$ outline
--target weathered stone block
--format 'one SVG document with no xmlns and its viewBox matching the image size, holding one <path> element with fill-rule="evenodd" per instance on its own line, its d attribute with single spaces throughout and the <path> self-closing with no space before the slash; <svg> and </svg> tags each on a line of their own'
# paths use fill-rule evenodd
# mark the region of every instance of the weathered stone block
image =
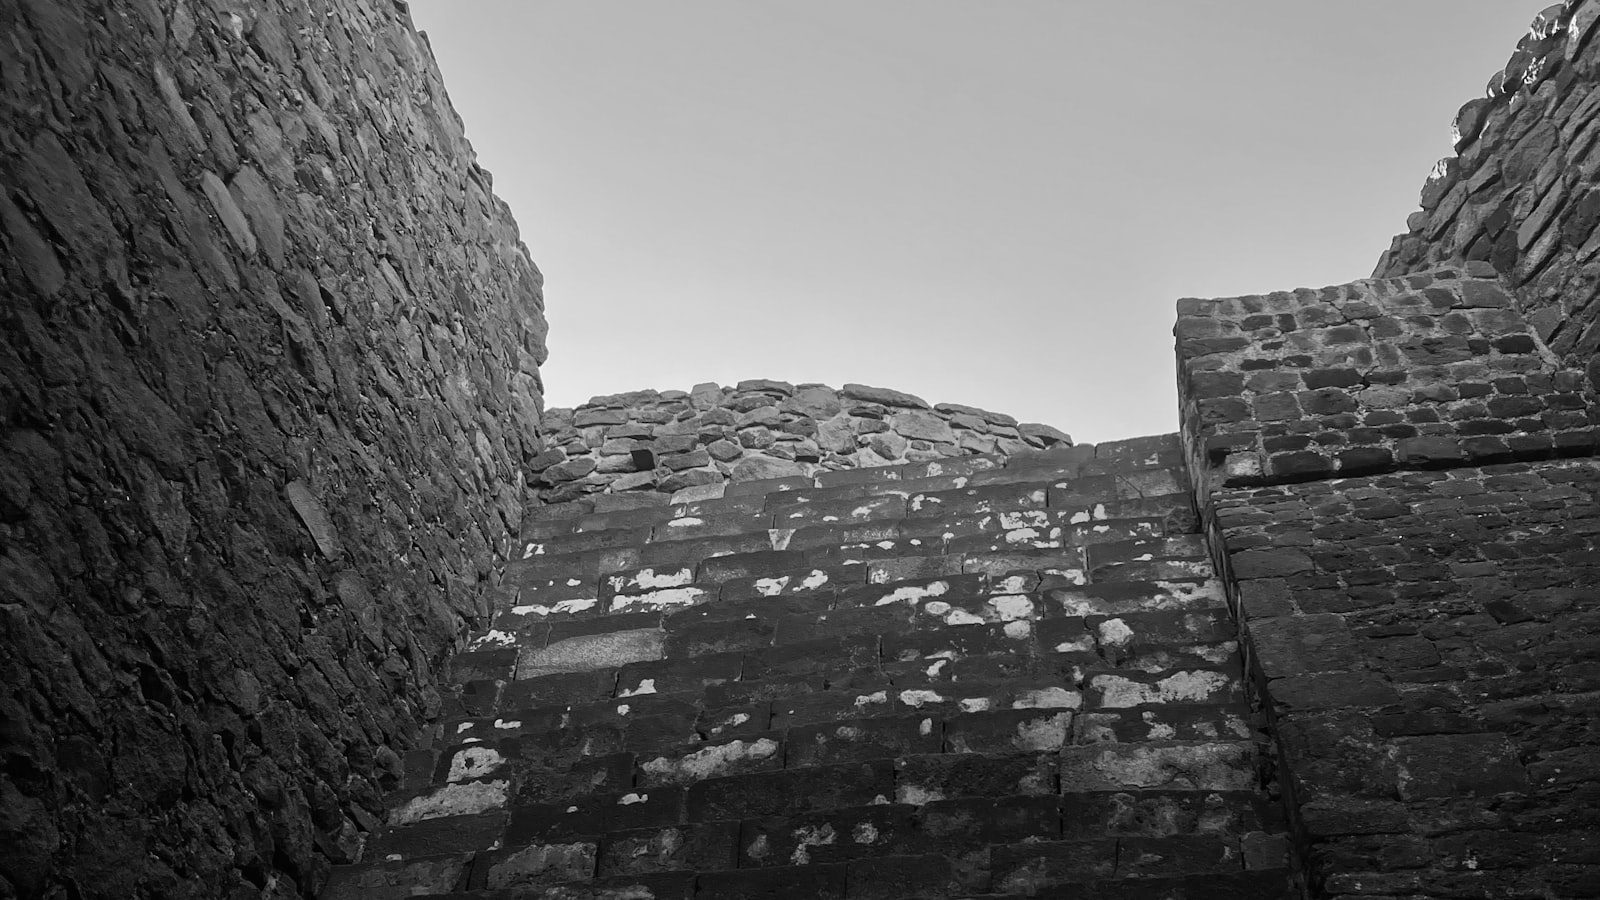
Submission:
<svg viewBox="0 0 1600 900">
<path fill-rule="evenodd" d="M 1405 799 L 1481 796 L 1529 790 L 1528 776 L 1519 758 L 1518 750 L 1504 734 L 1484 734 L 1431 735 L 1397 739 L 1400 795 Z"/>
<path fill-rule="evenodd" d="M 544 647 L 523 651 L 518 660 L 517 677 L 522 679 L 558 673 L 577 672 L 621 666 L 628 663 L 663 658 L 664 632 L 657 627 L 578 636 L 556 641 Z"/>
</svg>

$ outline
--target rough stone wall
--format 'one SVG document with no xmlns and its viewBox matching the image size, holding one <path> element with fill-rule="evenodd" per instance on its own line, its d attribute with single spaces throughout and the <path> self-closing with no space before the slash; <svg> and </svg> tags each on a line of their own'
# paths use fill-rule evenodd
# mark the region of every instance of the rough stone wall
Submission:
<svg viewBox="0 0 1600 900">
<path fill-rule="evenodd" d="M 434 747 L 409 755 L 407 781 L 366 863 L 338 870 L 325 900 L 385 900 L 398 897 L 893 900 L 969 897 L 1069 896 L 1086 900 L 1280 900 L 1294 893 L 1270 753 L 1244 690 L 1234 628 L 1198 529 L 1175 435 L 1009 457 L 989 455 L 715 485 L 708 499 L 596 513 L 586 500 L 540 507 L 529 517 L 523 552 L 508 576 L 518 593 L 472 650 L 451 660 L 456 691 Z"/>
<path fill-rule="evenodd" d="M 1600 747 L 1595 704 L 1600 673 L 1600 463 L 1584 460 L 1473 467 L 1221 492 L 1212 496 L 1255 657 L 1277 711 L 1276 727 L 1323 897 L 1594 897 L 1600 889 Z"/>
<path fill-rule="evenodd" d="M 536 454 L 544 328 L 539 277 L 465 141 L 428 52 L 400 4 L 359 0 L 139 0 L 24 0 L 0 4 L 0 561 L 0 897 L 227 897 L 312 895 L 332 865 L 358 856 L 421 726 L 440 712 L 433 671 L 467 626 L 487 613 L 496 569 L 520 520 L 522 466 Z"/>
<path fill-rule="evenodd" d="M 746 380 L 731 388 L 705 383 L 690 391 L 643 391 L 597 398 L 574 410 L 547 410 L 548 448 L 531 466 L 543 502 L 560 503 L 593 494 L 613 495 L 601 502 L 616 507 L 664 502 L 668 496 L 701 497 L 725 482 L 782 477 L 810 478 L 813 474 L 981 454 L 1013 454 L 1073 443 L 1070 436 L 1046 424 L 1018 423 L 1014 417 L 956 404 L 930 405 L 916 396 L 893 390 L 849 383 L 839 390 L 816 384 L 793 385 L 775 380 Z"/>
<path fill-rule="evenodd" d="M 1582 371 L 1566 368 L 1537 336 L 1487 266 L 1469 263 L 1463 271 L 1446 268 L 1394 279 L 1367 280 L 1336 287 L 1213 300 L 1180 300 L 1177 327 L 1181 410 L 1195 470 L 1212 483 L 1233 486 L 1365 474 L 1400 468 L 1420 468 L 1592 453 L 1600 436 L 1600 424 Z"/>
<path fill-rule="evenodd" d="M 1501 289 L 1470 265 L 1329 289 L 1181 304 L 1178 334 L 1185 440 L 1211 542 L 1239 627 L 1252 683 L 1272 723 L 1313 897 L 1593 897 L 1600 888 L 1600 769 L 1594 703 L 1600 632 L 1600 465 L 1593 459 L 1597 397 L 1578 372 L 1563 366 Z"/>
<path fill-rule="evenodd" d="M 1466 261 L 1487 261 L 1516 293 L 1534 331 L 1560 356 L 1580 368 L 1590 364 L 1600 347 L 1600 229 L 1600 190 L 1595 183 L 1600 161 L 1600 42 L 1595 39 L 1600 6 L 1595 0 L 1570 0 L 1550 7 L 1537 16 L 1505 67 L 1491 76 L 1485 95 L 1464 105 L 1454 121 L 1456 156 L 1441 161 L 1421 193 L 1421 209 L 1407 221 L 1407 233 L 1397 236 L 1375 270 L 1374 277 L 1393 277 Z"/>
</svg>

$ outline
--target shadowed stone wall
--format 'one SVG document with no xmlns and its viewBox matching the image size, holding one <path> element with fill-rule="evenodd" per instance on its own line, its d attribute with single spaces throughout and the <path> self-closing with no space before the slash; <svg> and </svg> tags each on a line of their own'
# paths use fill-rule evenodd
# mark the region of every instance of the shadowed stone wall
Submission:
<svg viewBox="0 0 1600 900">
<path fill-rule="evenodd" d="M 1600 883 L 1597 752 L 1593 707 L 1600 656 L 1600 467 L 1593 458 L 1600 404 L 1580 372 L 1564 366 L 1492 277 L 1486 266 L 1467 264 L 1465 273 L 1450 268 L 1326 289 L 1181 303 L 1178 347 L 1186 445 L 1207 529 L 1238 625 L 1251 682 L 1275 734 L 1313 897 L 1592 897 Z"/>
<path fill-rule="evenodd" d="M 536 455 L 544 329 L 539 277 L 462 134 L 424 41 L 412 30 L 403 4 L 341 0 L 75 2 L 0 2 L 0 249 L 0 897 L 286 897 L 315 893 L 330 866 L 357 857 L 421 725 L 439 713 L 434 670 L 465 630 L 488 612 L 496 569 L 521 518 L 523 465 Z"/>
</svg>

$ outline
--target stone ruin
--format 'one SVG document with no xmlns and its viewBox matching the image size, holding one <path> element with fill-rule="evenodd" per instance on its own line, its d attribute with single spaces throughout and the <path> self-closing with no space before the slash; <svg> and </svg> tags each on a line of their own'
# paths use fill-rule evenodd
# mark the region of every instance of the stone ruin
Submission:
<svg viewBox="0 0 1600 900">
<path fill-rule="evenodd" d="M 0 316 L 0 897 L 55 898 L 1002 898 L 1197 899 L 1600 898 L 1600 183 L 1600 0 L 1570 0 L 1540 12 L 1509 62 L 1457 116 L 1455 146 L 1371 278 L 1325 289 L 1177 303 L 1177 432 L 1085 446 L 1055 428 L 882 388 L 755 381 L 597 398 L 574 410 L 543 409 L 545 330 L 540 276 L 464 137 L 429 52 L 400 0 L 14 0 L 0 6 L 0 174 Z"/>
</svg>

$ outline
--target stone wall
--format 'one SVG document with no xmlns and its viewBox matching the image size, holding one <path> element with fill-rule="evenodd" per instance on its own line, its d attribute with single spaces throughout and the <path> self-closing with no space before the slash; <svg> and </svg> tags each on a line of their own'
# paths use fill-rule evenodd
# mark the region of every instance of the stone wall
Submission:
<svg viewBox="0 0 1600 900">
<path fill-rule="evenodd" d="M 1514 289 L 1534 331 L 1563 358 L 1582 369 L 1600 348 L 1600 229 L 1600 189 L 1595 185 L 1600 159 L 1600 41 L 1595 40 L 1600 4 L 1589 0 L 1567 0 L 1540 13 L 1505 67 L 1490 76 L 1485 96 L 1463 105 L 1454 123 L 1456 155 L 1440 162 L 1421 193 L 1421 207 L 1379 262 L 1374 277 L 1390 277 L 1467 261 L 1486 261 Z"/>
<path fill-rule="evenodd" d="M 1178 334 L 1185 441 L 1215 559 L 1227 586 L 1252 683 L 1271 722 L 1312 897 L 1592 897 L 1600 887 L 1600 859 L 1595 853 L 1600 793 L 1594 707 L 1600 658 L 1600 465 L 1593 457 L 1600 398 L 1545 342 L 1482 266 L 1466 265 L 1465 272 L 1446 269 L 1313 291 L 1181 303 Z"/>
<path fill-rule="evenodd" d="M 539 276 L 464 139 L 428 50 L 400 4 L 359 0 L 272 0 L 249 4 L 188 0 L 30 0 L 0 4 L 0 248 L 0 739 L 0 897 L 282 897 L 314 894 L 332 865 L 358 856 L 422 724 L 440 714 L 435 671 L 467 627 L 487 615 L 497 567 L 521 518 L 523 465 L 536 455 L 544 329 Z"/>
<path fill-rule="evenodd" d="M 1541 341 L 1486 265 L 1467 264 L 1464 271 L 1446 268 L 1398 278 L 1366 280 L 1336 287 L 1224 299 L 1180 301 L 1177 327 L 1181 410 L 1195 471 L 1213 485 L 1237 486 L 1367 474 L 1401 468 L 1425 468 L 1593 453 L 1600 437 L 1600 417 L 1582 371 L 1568 367 Z"/>
<path fill-rule="evenodd" d="M 508 569 L 516 594 L 470 651 L 451 660 L 452 701 L 433 748 L 413 753 L 389 823 L 363 864 L 338 869 L 325 900 L 386 900 L 397 897 L 919 900 L 976 896 L 1281 900 L 1295 892 L 1270 746 L 1245 692 L 1234 628 L 1199 534 L 1175 434 L 1008 457 L 984 455 L 713 485 L 721 497 L 601 512 L 588 499 L 542 506 L 528 520 L 522 557 Z"/>
<path fill-rule="evenodd" d="M 1600 679 L 1600 463 L 1584 460 L 1462 468 L 1220 492 L 1212 496 L 1250 642 L 1276 712 L 1276 728 L 1322 897 L 1593 897 L 1600 888 L 1600 777 L 1595 704 Z"/>
<path fill-rule="evenodd" d="M 725 482 L 787 477 L 809 478 L 814 474 L 982 454 L 1013 454 L 1073 443 L 1070 436 L 1046 424 L 1020 423 L 1011 416 L 956 404 L 930 405 L 918 397 L 894 390 L 849 383 L 839 390 L 822 385 L 760 379 L 742 381 L 735 387 L 701 384 L 691 392 L 650 390 L 595 398 L 574 410 L 547 410 L 548 448 L 531 466 L 542 501 L 558 504 L 591 494 L 609 494 L 614 507 L 664 502 L 671 495 L 695 496 Z"/>
</svg>

